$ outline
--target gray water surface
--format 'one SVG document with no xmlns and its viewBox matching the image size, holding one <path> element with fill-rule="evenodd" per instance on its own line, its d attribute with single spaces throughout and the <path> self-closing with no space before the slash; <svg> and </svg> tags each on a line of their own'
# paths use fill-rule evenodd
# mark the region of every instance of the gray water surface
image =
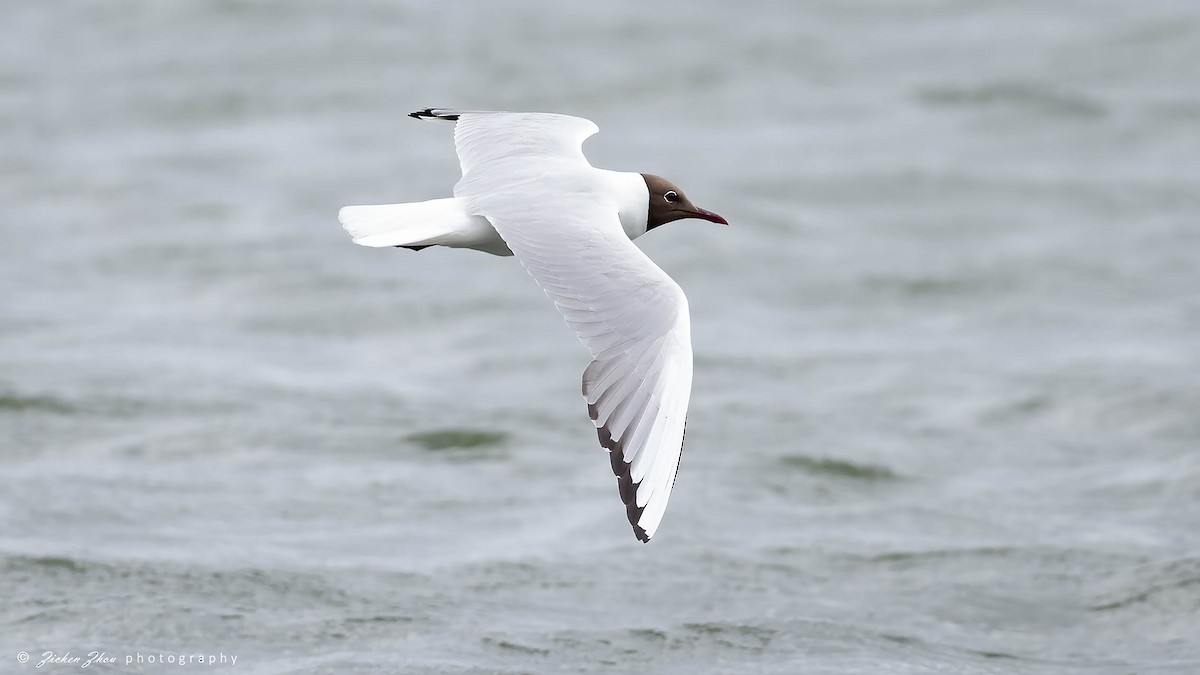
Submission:
<svg viewBox="0 0 1200 675">
<path fill-rule="evenodd" d="M 390 673 L 1200 673 L 1200 5 L 1190 1 L 684 3 L 67 1 L 0 4 L 0 617 L 0 673 L 75 672 L 79 664 L 36 665 L 45 652 L 118 657 L 87 672 Z M 459 172 L 448 129 L 403 117 L 426 105 L 566 112 L 590 117 L 603 129 L 585 148 L 596 166 L 665 174 L 733 225 L 679 221 L 638 241 L 686 290 L 692 307 L 696 376 L 683 465 L 661 530 L 648 546 L 634 539 L 577 389 L 587 355 L 517 263 L 468 251 L 367 249 L 353 246 L 335 220 L 339 206 L 445 197 Z M 180 655 L 237 655 L 237 664 L 177 664 Z"/>
</svg>

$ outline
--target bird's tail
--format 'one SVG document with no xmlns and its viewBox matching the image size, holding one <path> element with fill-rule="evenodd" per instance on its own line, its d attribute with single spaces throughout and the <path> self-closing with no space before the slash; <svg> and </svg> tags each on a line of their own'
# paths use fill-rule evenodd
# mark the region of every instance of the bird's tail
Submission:
<svg viewBox="0 0 1200 675">
<path fill-rule="evenodd" d="M 342 208 L 337 216 L 356 244 L 372 247 L 396 247 L 419 248 L 436 245 L 464 248 L 472 248 L 499 255 L 512 255 L 485 217 L 468 215 L 461 200 L 453 197 L 422 202 L 379 205 L 356 205 Z"/>
<path fill-rule="evenodd" d="M 446 198 L 422 202 L 380 205 L 362 205 L 348 206 L 341 209 L 338 216 L 340 222 L 357 244 L 374 247 L 433 245 L 443 243 L 442 239 L 468 229 L 471 225 L 470 218 L 455 198 Z"/>
</svg>

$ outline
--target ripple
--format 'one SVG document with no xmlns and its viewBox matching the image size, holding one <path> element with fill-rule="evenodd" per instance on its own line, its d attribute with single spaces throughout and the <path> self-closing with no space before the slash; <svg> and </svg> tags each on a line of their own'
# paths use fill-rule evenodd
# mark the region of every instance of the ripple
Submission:
<svg viewBox="0 0 1200 675">
<path fill-rule="evenodd" d="M 780 458 L 779 463 L 787 468 L 800 470 L 815 475 L 833 476 L 870 481 L 898 480 L 903 477 L 886 467 L 867 464 L 861 464 L 840 460 L 825 458 L 816 458 L 800 455 L 787 455 Z"/>
<path fill-rule="evenodd" d="M 5 566 L 11 570 L 18 571 L 32 571 L 36 570 L 47 571 L 65 571 L 73 573 L 84 573 L 95 564 L 82 562 L 71 558 L 58 556 L 11 556 L 7 561 Z"/>
<path fill-rule="evenodd" d="M 35 411 L 62 414 L 71 414 L 77 412 L 76 407 L 60 399 L 48 396 L 31 395 L 24 395 L 13 393 L 0 393 L 0 412 L 8 411 L 17 412 Z"/>
<path fill-rule="evenodd" d="M 551 653 L 549 649 L 542 648 L 525 645 L 502 639 L 500 640 L 488 637 L 483 637 L 482 642 L 486 645 L 494 646 L 502 650 L 530 655 L 546 656 Z"/>
<path fill-rule="evenodd" d="M 1089 607 L 1090 611 L 1101 612 L 1119 610 L 1146 603 L 1153 603 L 1159 606 L 1160 612 L 1165 606 L 1200 607 L 1200 558 L 1188 558 L 1169 564 L 1158 570 L 1141 570 L 1133 585 L 1142 586 L 1136 589 L 1127 588 L 1110 592 L 1107 598 L 1103 598 Z"/>
<path fill-rule="evenodd" d="M 959 87 L 949 86 L 925 88 L 918 92 L 919 99 L 932 106 L 951 107 L 980 107 L 1011 106 L 1045 114 L 1076 117 L 1100 117 L 1107 113 L 1106 108 L 1099 102 L 1081 95 L 1040 84 L 1009 81 L 1002 81 L 975 87 Z"/>
<path fill-rule="evenodd" d="M 701 623 L 684 623 L 683 628 L 696 635 L 706 637 L 723 646 L 758 651 L 765 649 L 778 631 L 773 629 L 750 625 L 705 622 Z"/>
<path fill-rule="evenodd" d="M 420 446 L 426 450 L 433 451 L 452 449 L 468 449 L 493 446 L 504 443 L 508 438 L 508 433 L 484 430 L 450 428 L 446 429 L 414 433 L 406 436 L 405 440 Z"/>
<path fill-rule="evenodd" d="M 871 556 L 868 562 L 885 563 L 898 563 L 949 558 L 959 558 L 980 557 L 989 558 L 1010 556 L 1017 550 L 1009 547 L 978 547 L 976 548 L 952 549 L 940 549 L 924 551 L 897 551 Z"/>
</svg>

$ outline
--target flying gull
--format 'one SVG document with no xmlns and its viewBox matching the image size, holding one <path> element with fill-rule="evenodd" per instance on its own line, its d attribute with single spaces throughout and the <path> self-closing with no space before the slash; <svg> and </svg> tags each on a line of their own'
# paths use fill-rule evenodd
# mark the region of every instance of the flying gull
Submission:
<svg viewBox="0 0 1200 675">
<path fill-rule="evenodd" d="M 661 522 L 679 466 L 693 371 L 688 304 L 682 289 L 630 241 L 667 222 L 693 217 L 727 225 L 725 218 L 693 205 L 679 188 L 657 175 L 596 169 L 585 159 L 581 145 L 599 129 L 587 119 L 557 114 L 468 111 L 431 108 L 409 114 L 416 119 L 442 121 L 454 125 L 454 141 L 463 174 L 450 197 L 415 203 L 348 206 L 339 211 L 339 220 L 357 244 L 373 247 L 400 247 L 417 250 L 432 246 L 474 249 L 501 256 L 515 256 L 555 305 L 593 357 L 582 377 L 582 392 L 602 446 L 609 451 L 620 494 L 636 537 L 648 542 Z"/>
</svg>

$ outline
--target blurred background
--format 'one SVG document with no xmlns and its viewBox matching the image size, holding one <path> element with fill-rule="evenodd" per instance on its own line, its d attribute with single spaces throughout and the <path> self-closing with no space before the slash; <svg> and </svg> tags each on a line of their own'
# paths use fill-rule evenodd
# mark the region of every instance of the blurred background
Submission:
<svg viewBox="0 0 1200 675">
<path fill-rule="evenodd" d="M 1195 673 L 1200 665 L 1200 86 L 1200 6 L 1192 0 L 608 3 L 67 1 L 0 4 L 0 670 L 31 673 L 40 653 L 238 654 L 237 673 L 731 672 L 764 673 Z M 587 355 L 518 264 L 471 251 L 367 249 L 353 246 L 335 219 L 339 206 L 446 197 L 459 174 L 449 128 L 404 117 L 422 106 L 551 111 L 588 116 L 603 129 L 585 148 L 595 166 L 665 174 L 733 225 L 680 221 L 638 241 L 688 292 L 693 315 L 696 379 L 683 464 L 663 526 L 649 546 L 635 541 L 577 389 Z M 160 672 L 172 666 L 121 664 L 108 672 Z"/>
</svg>

